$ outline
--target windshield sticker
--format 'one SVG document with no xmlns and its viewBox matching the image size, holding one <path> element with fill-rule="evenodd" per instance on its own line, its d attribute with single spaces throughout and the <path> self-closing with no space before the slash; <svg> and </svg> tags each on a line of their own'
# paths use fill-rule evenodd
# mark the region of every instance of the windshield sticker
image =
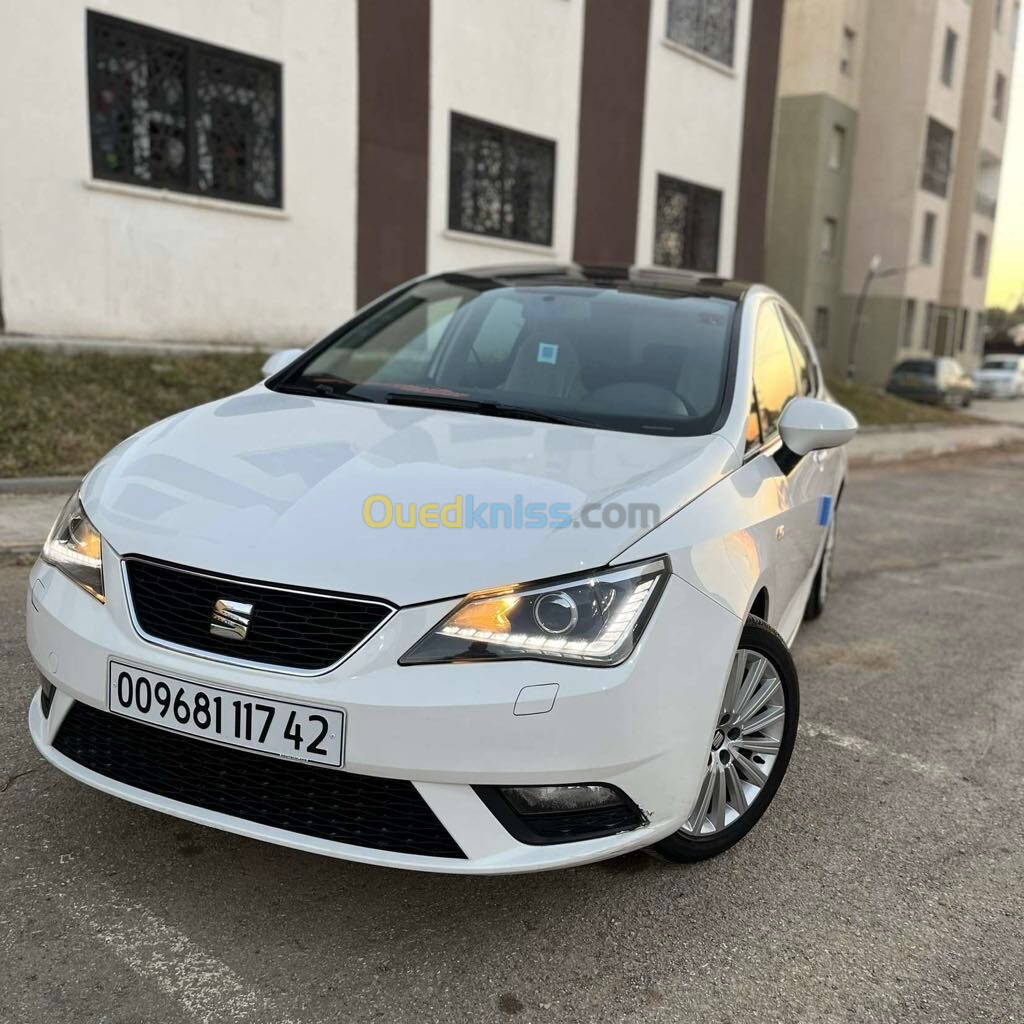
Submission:
<svg viewBox="0 0 1024 1024">
<path fill-rule="evenodd" d="M 537 358 L 537 362 L 556 365 L 558 356 L 558 345 L 553 343 L 546 343 L 542 342 L 538 344 Z"/>
</svg>

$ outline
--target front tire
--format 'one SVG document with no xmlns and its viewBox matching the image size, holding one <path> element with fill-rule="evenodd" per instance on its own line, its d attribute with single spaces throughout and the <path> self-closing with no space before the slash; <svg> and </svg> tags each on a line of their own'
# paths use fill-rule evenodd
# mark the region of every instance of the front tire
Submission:
<svg viewBox="0 0 1024 1024">
<path fill-rule="evenodd" d="M 718 855 L 733 846 L 751 830 L 772 801 L 786 771 L 795 741 L 799 715 L 799 691 L 797 671 L 784 640 L 768 623 L 752 616 L 743 628 L 725 693 L 698 798 L 684 826 L 654 846 L 654 850 L 667 860 L 678 863 L 695 862 Z"/>
</svg>

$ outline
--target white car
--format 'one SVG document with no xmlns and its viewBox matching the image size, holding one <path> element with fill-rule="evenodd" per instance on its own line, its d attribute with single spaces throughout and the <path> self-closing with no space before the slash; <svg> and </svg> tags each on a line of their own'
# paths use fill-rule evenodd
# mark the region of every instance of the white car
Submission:
<svg viewBox="0 0 1024 1024">
<path fill-rule="evenodd" d="M 1012 355 L 994 355 L 986 357 L 983 363 L 972 375 L 975 393 L 979 397 L 1012 399 L 1024 395 L 1024 357 Z"/>
<path fill-rule="evenodd" d="M 740 839 L 767 809 L 786 771 L 798 726 L 798 680 L 789 648 L 803 619 L 819 615 L 825 600 L 853 416 L 829 398 L 810 339 L 794 311 L 773 291 L 675 272 L 543 266 L 468 271 L 418 279 L 384 296 L 309 351 L 271 356 L 265 381 L 237 395 L 178 414 L 130 437 L 98 463 L 59 517 L 30 576 L 26 634 L 43 682 L 30 707 L 30 733 L 44 757 L 73 778 L 127 801 L 246 836 L 355 861 L 443 872 L 500 873 L 567 867 L 651 846 L 670 861 L 714 856 Z"/>
</svg>

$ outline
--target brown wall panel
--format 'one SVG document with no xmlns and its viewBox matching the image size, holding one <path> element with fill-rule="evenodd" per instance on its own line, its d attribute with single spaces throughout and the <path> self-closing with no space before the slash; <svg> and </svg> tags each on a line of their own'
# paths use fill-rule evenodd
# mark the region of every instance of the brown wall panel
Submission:
<svg viewBox="0 0 1024 1024">
<path fill-rule="evenodd" d="M 784 0 L 757 0 L 752 5 L 750 42 L 747 71 L 734 277 L 758 282 L 764 275 L 766 217 L 781 35 Z"/>
<path fill-rule="evenodd" d="M 356 274 L 356 301 L 361 305 L 403 280 L 426 270 L 430 54 L 430 0 L 358 0 L 359 101 Z"/>
<path fill-rule="evenodd" d="M 633 263 L 635 254 L 650 9 L 650 0 L 586 0 L 581 87 L 574 259 L 585 264 Z"/>
</svg>

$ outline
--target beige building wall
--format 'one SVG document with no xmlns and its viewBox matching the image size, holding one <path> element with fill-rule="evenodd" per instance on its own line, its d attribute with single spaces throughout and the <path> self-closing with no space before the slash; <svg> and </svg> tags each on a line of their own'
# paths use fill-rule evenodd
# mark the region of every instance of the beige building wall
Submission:
<svg viewBox="0 0 1024 1024">
<path fill-rule="evenodd" d="M 870 6 L 869 0 L 836 0 L 830 3 L 819 0 L 786 0 L 783 41 L 780 59 L 778 93 L 780 97 L 826 93 L 845 105 L 856 109 L 859 105 L 863 63 L 862 59 Z M 845 30 L 852 32 L 852 58 L 843 72 L 843 60 L 846 48 Z"/>
<path fill-rule="evenodd" d="M 858 336 L 856 362 L 861 380 L 880 385 L 892 364 L 910 349 L 956 355 L 970 369 L 980 352 L 978 332 L 988 268 L 975 265 L 976 238 L 982 233 L 990 250 L 1006 117 L 1001 122 L 992 117 L 996 74 L 1004 75 L 1007 107 L 1013 60 L 1014 0 L 1003 0 L 1002 26 L 995 28 L 996 0 L 791 0 L 786 5 L 779 88 L 786 153 L 776 147 L 773 207 L 777 214 L 770 225 L 768 252 L 776 254 L 776 266 L 767 266 L 768 280 L 785 281 L 799 304 L 832 306 L 831 342 L 825 360 L 834 374 L 846 368 L 852 335 Z M 840 266 L 836 267 L 836 293 L 831 300 L 821 291 L 820 257 L 813 249 L 805 256 L 786 247 L 787 233 L 801 230 L 799 212 L 811 219 L 822 217 L 821 184 L 830 170 L 820 159 L 820 138 L 810 121 L 823 105 L 842 103 L 856 119 L 855 138 L 851 136 L 849 199 L 839 220 Z M 930 119 L 953 131 L 952 166 L 944 196 L 922 186 Z M 859 330 L 851 330 L 858 299 L 874 257 L 883 273 L 872 280 Z M 794 183 L 813 165 L 812 182 L 795 187 L 805 200 L 794 200 Z M 930 257 L 923 244 L 928 214 L 933 218 Z M 955 40 L 950 62 L 946 39 Z M 803 144 L 807 153 L 792 152 Z"/>
</svg>

